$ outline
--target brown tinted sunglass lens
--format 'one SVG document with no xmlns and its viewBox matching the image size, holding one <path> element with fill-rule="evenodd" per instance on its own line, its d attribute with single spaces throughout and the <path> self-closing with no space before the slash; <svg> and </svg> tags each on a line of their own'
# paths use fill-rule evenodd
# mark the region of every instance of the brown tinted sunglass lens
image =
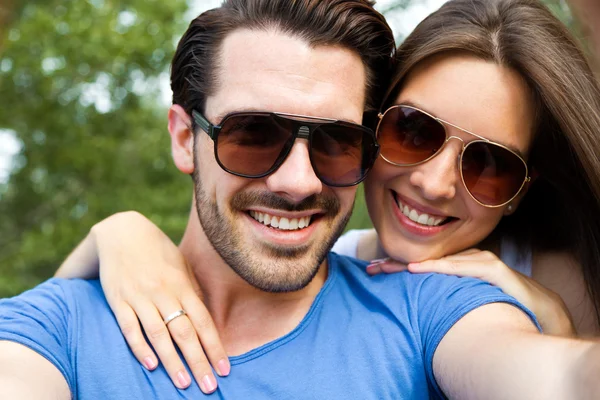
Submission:
<svg viewBox="0 0 600 400">
<path fill-rule="evenodd" d="M 373 147 L 374 143 L 371 136 L 366 132 L 357 128 L 334 124 L 324 124 L 314 130 L 311 140 L 311 159 L 316 173 L 325 184 L 332 186 L 348 185 L 353 184 L 362 179 L 370 167 L 367 163 L 365 150 Z"/>
<path fill-rule="evenodd" d="M 268 172 L 278 160 L 284 149 L 289 143 L 292 137 L 292 122 L 266 114 L 239 114 L 230 116 L 224 120 L 216 142 L 218 159 L 223 166 L 232 172 L 248 176 L 259 176 Z"/>
<path fill-rule="evenodd" d="M 381 149 L 382 156 L 389 161 L 401 165 L 409 165 L 422 162 L 432 157 L 444 144 L 446 137 L 445 129 L 442 124 L 430 116 L 418 110 L 408 107 L 399 106 L 389 109 L 384 115 L 379 125 L 378 132 L 378 139 Z"/>
<path fill-rule="evenodd" d="M 484 205 L 497 206 L 505 203 L 512 199 L 520 190 L 526 178 L 527 172 L 526 165 L 517 155 L 505 148 L 488 142 L 476 141 L 468 144 L 463 152 L 461 166 L 461 171 L 466 187 L 474 198 Z"/>
</svg>

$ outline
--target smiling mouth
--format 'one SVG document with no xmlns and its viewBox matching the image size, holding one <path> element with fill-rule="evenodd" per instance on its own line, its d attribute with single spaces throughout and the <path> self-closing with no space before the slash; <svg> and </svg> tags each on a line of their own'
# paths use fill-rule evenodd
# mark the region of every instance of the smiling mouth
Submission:
<svg viewBox="0 0 600 400">
<path fill-rule="evenodd" d="M 289 218 L 277 216 L 262 212 L 253 211 L 249 211 L 248 214 L 257 221 L 268 227 L 280 230 L 290 231 L 294 231 L 306 228 L 313 222 L 313 215 L 297 218 Z"/>
<path fill-rule="evenodd" d="M 413 208 L 399 200 L 395 192 L 394 197 L 397 205 L 399 209 L 407 218 L 416 223 L 428 227 L 438 227 L 458 219 L 454 217 L 434 215 L 428 214 L 417 210 Z"/>
</svg>

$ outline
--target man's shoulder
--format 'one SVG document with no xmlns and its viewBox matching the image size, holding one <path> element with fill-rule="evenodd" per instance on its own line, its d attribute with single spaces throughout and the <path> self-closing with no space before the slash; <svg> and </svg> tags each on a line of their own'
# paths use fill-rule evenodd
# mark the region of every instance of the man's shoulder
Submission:
<svg viewBox="0 0 600 400">
<path fill-rule="evenodd" d="M 23 311 L 24 315 L 32 316 L 46 313 L 47 316 L 63 320 L 79 313 L 79 310 L 92 308 L 97 311 L 107 305 L 99 280 L 89 280 L 52 278 L 12 298 L 0 299 L 0 317 L 7 318 L 12 314 L 18 321 L 19 310 Z"/>
<path fill-rule="evenodd" d="M 81 298 L 104 298 L 101 286 L 99 280 L 66 279 L 60 278 L 51 278 L 35 287 L 24 292 L 12 298 L 2 299 L 0 301 L 4 301 L 19 300 L 33 298 L 50 298 L 48 297 L 60 298 L 66 301 Z"/>
<path fill-rule="evenodd" d="M 517 303 L 512 297 L 508 296 L 499 288 L 476 278 L 451 276 L 437 273 L 425 273 L 419 274 L 406 271 L 392 274 L 382 274 L 371 276 L 366 273 L 367 262 L 331 253 L 329 257 L 330 268 L 335 277 L 337 292 L 351 293 L 353 298 L 359 303 L 376 303 L 399 314 L 413 313 L 418 318 L 425 316 L 430 313 L 452 314 L 461 315 L 467 310 L 473 309 L 488 303 L 495 302 Z"/>
<path fill-rule="evenodd" d="M 87 294 L 96 293 L 102 293 L 102 288 L 100 282 L 98 279 L 91 280 L 77 279 L 51 278 L 38 286 L 32 290 L 45 286 L 53 287 L 61 290 L 66 293 L 82 293 L 80 294 L 89 293 Z"/>
<path fill-rule="evenodd" d="M 494 292 L 499 290 L 484 282 L 473 278 L 463 278 L 441 274 L 433 273 L 427 273 L 417 274 L 406 271 L 390 274 L 380 274 L 372 276 L 367 274 L 366 269 L 369 262 L 346 256 L 334 253 L 330 253 L 329 260 L 330 267 L 343 276 L 346 281 L 350 280 L 360 282 L 367 290 L 375 290 L 379 288 L 384 291 L 388 291 L 396 296 L 401 292 L 408 291 L 412 292 L 416 294 L 422 290 L 431 290 L 433 287 L 438 289 L 446 287 L 478 286 L 480 285 L 489 287 Z"/>
<path fill-rule="evenodd" d="M 58 279 L 53 278 L 41 284 L 14 297 L 0 300 L 0 341 L 7 341 L 16 343 L 29 348 L 42 356 L 52 363 L 62 374 L 74 393 L 76 385 L 73 354 L 80 348 L 78 340 L 81 327 L 90 326 L 90 330 L 105 325 L 81 323 L 82 315 L 92 319 L 108 313 L 101 313 L 102 307 L 97 306 L 105 301 L 99 282 L 95 281 L 72 280 Z"/>
</svg>

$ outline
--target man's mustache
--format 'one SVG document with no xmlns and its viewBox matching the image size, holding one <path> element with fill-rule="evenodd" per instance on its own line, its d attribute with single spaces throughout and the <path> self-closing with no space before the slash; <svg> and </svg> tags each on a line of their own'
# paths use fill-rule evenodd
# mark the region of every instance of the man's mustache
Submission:
<svg viewBox="0 0 600 400">
<path fill-rule="evenodd" d="M 238 193 L 232 197 L 230 204 L 233 209 L 243 210 L 258 206 L 290 212 L 299 212 L 309 210 L 321 210 L 325 212 L 325 215 L 335 215 L 339 213 L 340 207 L 340 202 L 334 195 L 328 195 L 314 194 L 304 199 L 298 203 L 294 203 L 286 199 L 271 192 L 260 192 L 254 191 L 252 192 L 244 192 Z"/>
</svg>

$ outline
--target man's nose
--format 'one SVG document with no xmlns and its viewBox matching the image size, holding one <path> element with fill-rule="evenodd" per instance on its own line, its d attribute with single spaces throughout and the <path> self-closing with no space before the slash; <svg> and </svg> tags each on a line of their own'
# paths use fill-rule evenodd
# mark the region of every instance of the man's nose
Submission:
<svg viewBox="0 0 600 400">
<path fill-rule="evenodd" d="M 267 177 L 266 183 L 269 190 L 282 196 L 293 202 L 299 202 L 312 195 L 321 193 L 324 185 L 316 175 L 310 161 L 308 142 L 306 139 L 297 139 L 282 165 L 273 173 Z"/>
<path fill-rule="evenodd" d="M 457 185 L 460 181 L 460 179 L 457 160 L 463 147 L 463 142 L 460 140 L 449 140 L 438 154 L 428 161 L 416 167 L 410 176 L 410 183 L 420 189 L 423 197 L 429 200 L 434 201 L 441 199 L 449 200 L 455 197 L 457 189 Z"/>
</svg>

